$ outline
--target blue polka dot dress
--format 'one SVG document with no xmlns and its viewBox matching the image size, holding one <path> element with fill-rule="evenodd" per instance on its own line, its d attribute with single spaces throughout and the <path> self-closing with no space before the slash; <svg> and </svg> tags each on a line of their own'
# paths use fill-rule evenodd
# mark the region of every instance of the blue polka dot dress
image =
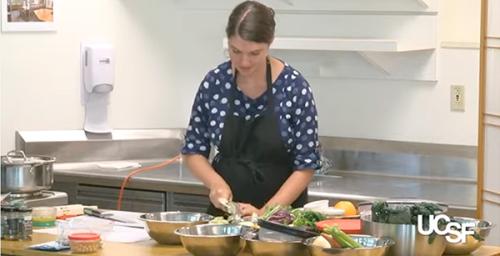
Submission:
<svg viewBox="0 0 500 256">
<path fill-rule="evenodd" d="M 265 93 L 255 99 L 247 97 L 235 84 L 230 61 L 221 64 L 207 74 L 201 83 L 195 98 L 188 127 L 185 137 L 185 143 L 182 149 L 182 154 L 201 154 L 208 157 L 211 147 L 220 145 L 225 116 L 230 115 L 242 117 L 248 121 L 261 115 L 267 107 L 267 103 L 269 95 Z M 286 63 L 284 68 L 273 84 L 272 93 L 275 117 L 279 119 L 280 134 L 287 151 L 292 157 L 294 170 L 309 169 L 319 169 L 319 150 L 317 113 L 311 88 L 308 83 L 300 73 Z M 231 92 L 236 89 L 233 105 L 233 113 L 229 113 L 229 103 Z"/>
</svg>

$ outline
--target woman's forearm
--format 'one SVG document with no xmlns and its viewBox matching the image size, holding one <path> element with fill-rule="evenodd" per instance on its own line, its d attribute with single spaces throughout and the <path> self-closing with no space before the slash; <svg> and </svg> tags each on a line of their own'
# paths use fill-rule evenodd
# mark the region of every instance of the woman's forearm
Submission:
<svg viewBox="0 0 500 256">
<path fill-rule="evenodd" d="M 271 198 L 261 210 L 263 212 L 264 208 L 267 206 L 279 204 L 282 205 L 291 205 L 307 187 L 311 180 L 314 174 L 314 170 L 309 169 L 307 170 L 298 170 L 294 171 L 280 188 L 276 194 Z"/>
<path fill-rule="evenodd" d="M 191 154 L 183 156 L 185 162 L 191 171 L 193 175 L 203 182 L 203 183 L 207 188 L 211 189 L 219 184 L 226 184 L 226 183 L 219 174 L 217 174 L 209 162 L 207 158 L 199 154 Z"/>
</svg>

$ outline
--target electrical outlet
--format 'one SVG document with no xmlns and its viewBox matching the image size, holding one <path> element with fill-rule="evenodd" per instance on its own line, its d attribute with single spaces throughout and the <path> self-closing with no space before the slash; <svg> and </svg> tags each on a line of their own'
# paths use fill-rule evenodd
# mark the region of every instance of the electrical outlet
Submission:
<svg viewBox="0 0 500 256">
<path fill-rule="evenodd" d="M 465 111 L 465 89 L 464 85 L 451 85 L 451 90 L 450 107 L 451 111 Z"/>
</svg>

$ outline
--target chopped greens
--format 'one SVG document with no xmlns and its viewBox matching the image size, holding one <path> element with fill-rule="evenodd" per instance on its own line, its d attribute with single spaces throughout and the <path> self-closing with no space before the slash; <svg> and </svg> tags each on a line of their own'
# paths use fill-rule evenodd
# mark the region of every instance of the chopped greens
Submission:
<svg viewBox="0 0 500 256">
<path fill-rule="evenodd" d="M 308 230 L 317 231 L 316 222 L 326 219 L 325 215 L 321 214 L 321 213 L 309 210 L 305 210 L 298 208 L 293 210 L 290 206 L 285 206 L 275 205 L 277 206 L 268 207 L 262 217 L 262 219 L 272 222 L 306 229 Z"/>
<path fill-rule="evenodd" d="M 295 209 L 296 210 L 292 210 L 292 214 L 294 217 L 294 221 L 293 219 L 292 225 L 298 227 L 306 227 L 310 230 L 317 231 L 316 222 L 326 219 L 325 215 L 322 214 L 314 211 L 307 210 Z"/>
</svg>

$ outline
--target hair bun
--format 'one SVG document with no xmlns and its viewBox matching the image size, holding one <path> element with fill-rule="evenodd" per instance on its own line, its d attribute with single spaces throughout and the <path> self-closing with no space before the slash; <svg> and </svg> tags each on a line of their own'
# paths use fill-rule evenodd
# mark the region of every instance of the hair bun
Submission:
<svg viewBox="0 0 500 256">
<path fill-rule="evenodd" d="M 273 8 L 269 7 L 267 7 L 269 12 L 274 19 L 275 13 L 275 12 Z"/>
</svg>

